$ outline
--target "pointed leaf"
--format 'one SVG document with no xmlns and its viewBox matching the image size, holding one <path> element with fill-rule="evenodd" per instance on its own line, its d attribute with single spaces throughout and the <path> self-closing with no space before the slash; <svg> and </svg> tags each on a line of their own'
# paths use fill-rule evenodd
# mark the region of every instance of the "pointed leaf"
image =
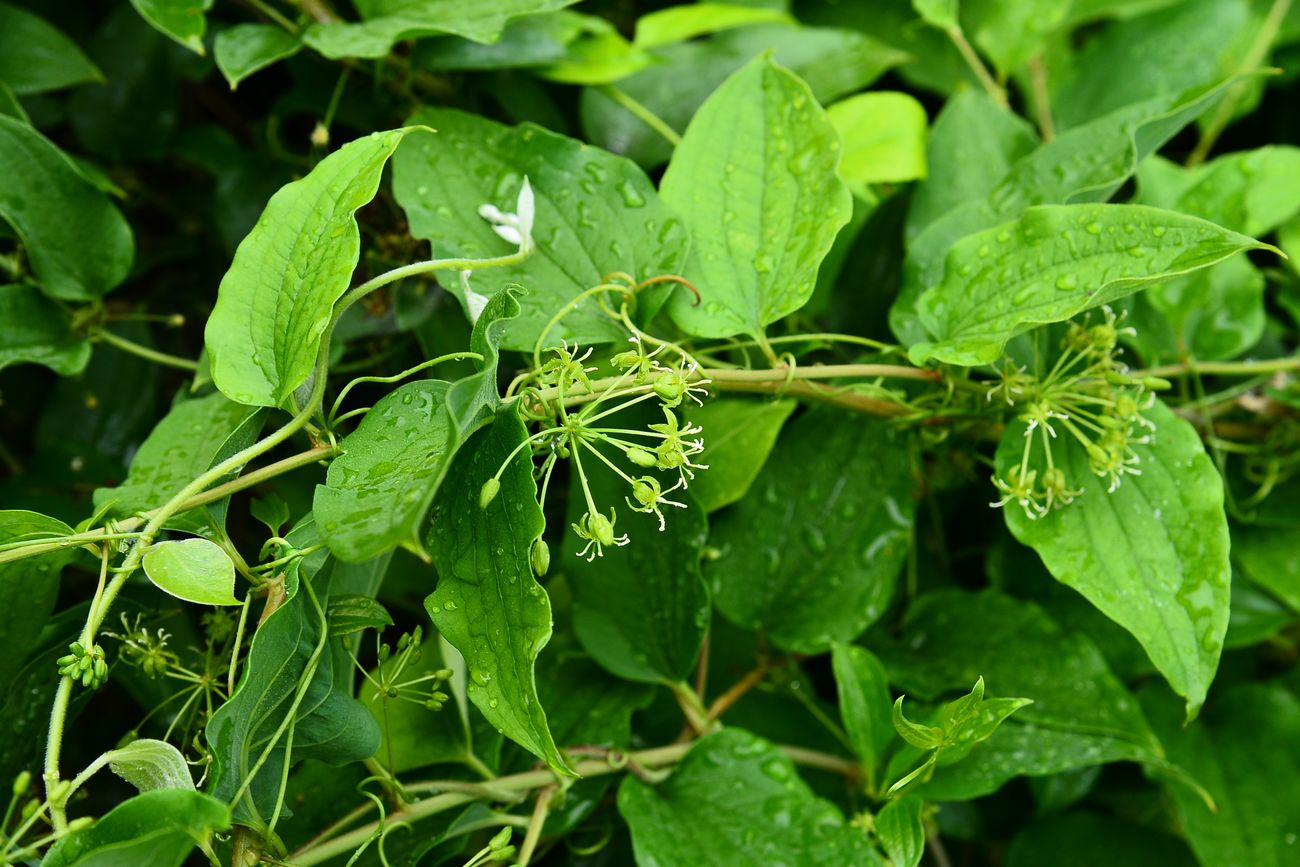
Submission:
<svg viewBox="0 0 1300 867">
<path fill-rule="evenodd" d="M 19 96 L 60 89 L 78 84 L 104 80 L 102 75 L 77 44 L 38 15 L 8 3 L 0 3 L 0 79 Z"/>
<path fill-rule="evenodd" d="M 875 817 L 875 830 L 893 867 L 917 867 L 924 852 L 926 837 L 921 815 L 925 804 L 921 799 L 913 794 L 888 802 Z"/>
<path fill-rule="evenodd" d="M 703 295 L 702 304 L 679 292 L 670 299 L 669 310 L 675 321 L 691 335 L 722 338 L 741 333 L 759 336 L 767 325 L 801 308 L 811 297 L 820 263 L 851 214 L 851 197 L 836 173 L 840 147 L 837 133 L 803 81 L 763 55 L 729 77 L 697 111 L 660 183 L 661 196 L 685 218 L 694 240 L 686 273 Z"/>
<path fill-rule="evenodd" d="M 789 14 L 776 9 L 728 3 L 699 2 L 694 4 L 674 6 L 642 15 L 636 22 L 635 43 L 639 48 L 649 48 L 692 39 L 704 35 L 751 24 L 777 21 L 793 23 Z"/>
<path fill-rule="evenodd" d="M 155 585 L 176 598 L 199 604 L 222 605 L 238 605 L 242 603 L 234 596 L 234 565 L 229 556 L 216 544 L 208 540 L 195 538 L 157 543 L 148 549 L 142 559 L 145 573 Z"/>
<path fill-rule="evenodd" d="M 352 634 L 367 629 L 381 631 L 386 626 L 393 624 L 392 618 L 382 604 L 370 597 L 359 595 L 335 595 L 330 598 L 327 608 L 328 627 L 331 636 L 336 637 Z"/>
<path fill-rule="evenodd" d="M 485 509 L 478 505 L 482 486 L 526 435 L 513 407 L 502 411 L 490 428 L 475 435 L 451 466 L 435 500 L 435 519 L 427 542 L 439 575 L 438 589 L 425 600 L 425 606 L 441 635 L 463 655 L 469 668 L 468 695 L 490 723 L 560 773 L 572 773 L 554 743 L 536 693 L 534 661 L 551 636 L 551 610 L 548 596 L 533 577 L 529 550 L 544 528 L 544 518 L 537 501 L 530 460 L 516 455 L 501 477 L 501 491 Z"/>
<path fill-rule="evenodd" d="M 279 61 L 292 56 L 301 49 L 302 43 L 299 37 L 276 25 L 268 24 L 247 23 L 234 26 L 220 32 L 216 38 L 214 48 L 214 60 L 233 91 L 243 79 Z"/>
<path fill-rule="evenodd" d="M 226 806 L 213 798 L 197 792 L 178 789 L 164 789 L 144 793 L 121 803 L 91 826 L 69 834 L 56 842 L 41 862 L 42 867 L 116 867 L 120 865 L 147 865 L 151 867 L 181 867 L 197 844 L 207 844 L 214 833 L 230 826 L 230 812 Z"/>
<path fill-rule="evenodd" d="M 897 734 L 907 743 L 924 751 L 937 749 L 943 742 L 943 733 L 942 729 L 917 723 L 907 718 L 903 711 L 904 696 L 899 696 L 891 708 L 891 721 Z"/>
<path fill-rule="evenodd" d="M 867 649 L 855 645 L 836 643 L 832 649 L 832 665 L 843 724 L 863 767 L 864 775 L 868 781 L 875 781 L 875 775 L 894 736 L 890 695 L 886 673 L 879 660 Z"/>
<path fill-rule="evenodd" d="M 346 292 L 359 257 L 360 239 L 354 213 L 374 197 L 386 161 L 412 128 L 378 132 L 352 142 L 324 158 L 307 176 L 284 187 L 271 197 L 257 224 L 240 245 L 219 289 L 217 301 L 206 327 L 205 338 L 215 384 L 232 400 L 251 405 L 278 406 L 308 378 L 315 363 L 322 335 L 330 321 L 335 303 Z"/>
<path fill-rule="evenodd" d="M 166 742 L 149 739 L 140 739 L 107 754 L 109 765 L 112 772 L 133 785 L 141 792 L 165 789 L 195 789 L 187 762 L 177 748 Z"/>
<path fill-rule="evenodd" d="M 178 43 L 200 55 L 204 54 L 203 36 L 206 26 L 205 11 L 212 5 L 212 0 L 130 0 L 138 13 L 153 27 Z"/>
<path fill-rule="evenodd" d="M 88 363 L 91 353 L 89 341 L 72 331 L 72 316 L 61 306 L 45 296 L 34 286 L 23 284 L 0 285 L 0 370 L 12 364 L 30 363 L 41 364 L 64 376 L 80 373 Z"/>
</svg>

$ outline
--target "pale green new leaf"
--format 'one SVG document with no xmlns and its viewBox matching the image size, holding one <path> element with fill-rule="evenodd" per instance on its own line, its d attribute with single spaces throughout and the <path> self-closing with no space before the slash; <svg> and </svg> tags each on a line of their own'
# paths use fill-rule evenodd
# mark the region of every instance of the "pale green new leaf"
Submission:
<svg viewBox="0 0 1300 867">
<path fill-rule="evenodd" d="M 927 290 L 918 301 L 919 316 L 936 341 L 912 346 L 908 354 L 917 365 L 931 359 L 966 366 L 996 362 L 1008 340 L 1039 325 L 1062 321 L 1089 309 L 1120 299 L 1151 283 L 1183 275 L 1214 264 L 1245 250 L 1272 247 L 1195 217 L 1138 205 L 1074 205 L 1030 207 L 1019 219 L 965 237 L 951 249 L 945 261 L 943 281 Z"/>
<path fill-rule="evenodd" d="M 755 6 L 710 2 L 700 2 L 692 4 L 673 6 L 642 15 L 637 21 L 634 41 L 637 46 L 644 49 L 687 40 L 700 36 L 750 24 L 774 22 L 795 23 L 789 14 L 780 10 Z"/>
<path fill-rule="evenodd" d="M 832 646 L 832 666 L 840 707 L 841 720 L 863 767 L 864 776 L 869 783 L 874 782 L 876 773 L 894 736 L 894 728 L 891 720 L 892 710 L 887 675 L 878 658 L 865 648 L 856 645 L 837 643 Z"/>
<path fill-rule="evenodd" d="M 690 487 L 692 498 L 707 512 L 713 512 L 739 500 L 745 495 L 767 459 L 783 426 L 798 404 L 792 400 L 758 401 L 714 396 L 702 406 L 688 408 L 689 423 L 700 425 L 704 431 L 704 448 L 697 461 L 710 467 L 708 472 L 697 474 Z"/>
<path fill-rule="evenodd" d="M 79 84 L 104 80 L 102 74 L 74 42 L 42 18 L 22 8 L 6 3 L 0 3 L 0 79 L 16 94 L 25 95 L 54 90 Z"/>
<path fill-rule="evenodd" d="M 98 757 L 78 776 L 86 780 L 106 765 L 117 775 L 134 786 L 141 792 L 174 789 L 194 791 L 195 787 L 186 760 L 176 747 L 166 742 L 152 739 L 137 739 L 123 747 L 105 752 Z"/>
<path fill-rule="evenodd" d="M 852 96 L 829 107 L 827 115 L 841 137 L 843 152 L 839 170 L 841 177 L 856 189 L 871 183 L 912 181 L 926 177 L 925 143 L 927 119 L 924 107 L 910 94 L 887 91 L 874 91 Z"/>
<path fill-rule="evenodd" d="M 62 306 L 45 296 L 35 287 L 25 284 L 0 285 L 0 370 L 12 364 L 38 363 L 65 377 L 80 373 L 89 361 L 91 353 L 89 341 L 72 331 L 72 317 Z"/>
<path fill-rule="evenodd" d="M 274 63 L 292 56 L 302 48 L 301 38 L 278 26 L 270 24 L 244 23 L 222 30 L 216 37 L 214 47 L 214 58 L 217 66 L 230 85 L 232 91 L 236 89 L 240 81 Z"/>
<path fill-rule="evenodd" d="M 1108 483 L 1089 471 L 1087 453 L 1074 441 L 1063 441 L 1054 450 L 1055 464 L 1063 470 L 1070 485 L 1083 491 L 1074 503 L 1031 522 L 1019 507 L 1006 508 L 1006 523 L 1016 538 L 1037 551 L 1054 578 L 1082 593 L 1100 610 L 1135 636 L 1175 691 L 1186 698 L 1189 717 L 1199 709 L 1216 671 L 1228 622 L 1230 579 L 1228 527 L 1223 508 L 1223 484 L 1195 429 L 1159 402 L 1144 413 L 1156 427 L 1150 445 L 1133 445 L 1142 475 L 1127 476 L 1114 492 L 1107 493 Z M 1024 424 L 1016 422 L 1005 430 L 997 454 L 998 472 L 1004 473 L 1022 458 Z"/>
<path fill-rule="evenodd" d="M 311 24 L 304 37 L 307 44 L 328 58 L 335 59 L 347 57 L 378 58 L 387 55 L 397 41 L 440 34 L 460 36 L 482 44 L 495 42 L 509 23 L 519 18 L 558 10 L 573 4 L 578 0 L 441 0 L 433 4 L 426 0 L 358 0 L 356 6 L 363 20 L 358 23 L 337 21 Z"/>
<path fill-rule="evenodd" d="M 528 178 L 535 197 L 534 252 L 521 264 L 475 271 L 470 286 L 478 295 L 493 296 L 514 283 L 527 287 L 519 317 L 507 327 L 502 347 L 530 351 L 552 317 L 583 291 L 602 284 L 604 275 L 622 271 L 639 280 L 682 271 L 689 242 L 684 223 L 665 206 L 642 171 L 629 161 L 528 123 L 510 128 L 480 117 L 449 109 L 423 109 L 410 120 L 437 128 L 439 134 L 408 143 L 394 158 L 394 194 L 405 211 L 414 237 L 430 240 L 433 256 L 501 256 L 512 252 L 512 246 L 497 236 L 476 209 L 486 203 L 512 212 L 524 177 Z M 591 300 L 565 317 L 548 335 L 550 346 L 565 338 L 585 344 L 625 340 L 626 331 L 597 310 Z M 664 297 L 654 288 L 640 294 L 637 306 L 657 309 L 651 299 Z M 609 302 L 617 306 L 617 294 Z"/>
<path fill-rule="evenodd" d="M 513 407 L 500 412 L 491 427 L 476 434 L 450 468 L 435 500 L 435 517 L 427 543 L 438 572 L 438 587 L 425 601 L 425 607 L 442 636 L 462 654 L 468 666 L 467 695 L 492 725 L 562 774 L 572 773 L 555 744 L 537 695 L 533 664 L 552 633 L 550 598 L 533 577 L 529 550 L 544 528 L 544 517 L 537 502 L 531 463 L 526 456 L 516 456 L 502 475 L 499 494 L 484 508 L 480 507 L 481 488 L 524 437 L 526 432 Z"/>
<path fill-rule="evenodd" d="M 915 507 L 910 461 L 902 440 L 887 426 L 833 411 L 809 412 L 788 425 L 746 497 L 716 517 L 708 542 L 718 553 L 705 562 L 705 578 L 713 588 L 718 611 L 735 623 L 766 633 L 782 648 L 809 653 L 826 652 L 835 641 L 853 640 L 882 614 L 893 595 L 896 581 L 909 548 Z"/>
<path fill-rule="evenodd" d="M 538 68 L 536 73 L 541 77 L 562 83 L 586 85 L 599 85 L 617 82 L 655 63 L 655 58 L 640 47 L 630 42 L 607 20 L 594 16 L 582 16 L 577 13 L 567 13 L 583 23 L 582 30 L 566 47 L 563 58 Z"/>
<path fill-rule="evenodd" d="M 803 81 L 765 56 L 760 56 L 725 81 L 695 114 L 661 181 L 661 197 L 685 218 L 694 242 L 685 273 L 698 288 L 704 300 L 696 307 L 694 299 L 679 293 L 669 300 L 669 311 L 679 326 L 695 336 L 724 337 L 742 333 L 760 337 L 767 325 L 801 308 L 813 294 L 818 268 L 840 228 L 850 220 L 850 194 L 836 173 L 840 148 L 837 133 Z"/>
<path fill-rule="evenodd" d="M 234 596 L 234 565 L 229 556 L 216 544 L 206 539 L 193 538 L 158 543 L 151 546 L 144 555 L 142 561 L 146 575 L 159 589 L 181 600 L 206 605 L 238 605 L 242 603 Z"/>
<path fill-rule="evenodd" d="M 217 301 L 206 327 L 205 340 L 214 382 L 228 397 L 241 403 L 277 407 L 312 374 L 322 336 L 330 322 L 335 304 L 348 288 L 359 257 L 360 239 L 354 213 L 374 197 L 385 163 L 412 127 L 371 134 L 352 142 L 326 157 L 305 177 L 282 188 L 272 196 L 255 227 L 241 243 L 220 286 Z"/>
<path fill-rule="evenodd" d="M 134 253 L 131 229 L 109 198 L 87 181 L 66 154 L 28 124 L 0 114 L 0 195 L 0 218 L 11 225 L 22 244 L 34 279 L 48 295 L 67 301 L 88 301 L 98 298 L 124 281 L 130 269 Z"/>
<path fill-rule="evenodd" d="M 925 805 L 922 799 L 914 795 L 908 795 L 888 802 L 875 817 L 876 833 L 893 867 L 917 867 L 924 852 L 926 836 L 922 818 L 922 811 Z"/>
<path fill-rule="evenodd" d="M 178 43 L 200 55 L 204 54 L 203 36 L 206 28 L 205 12 L 211 7 L 213 0 L 131 0 L 132 4 L 140 15 L 153 27 Z"/>
<path fill-rule="evenodd" d="M 78 830 L 62 838 L 50 849 L 41 862 L 44 867 L 181 867 L 197 844 L 210 842 L 213 832 L 227 829 L 230 824 L 230 810 L 220 801 L 201 793 L 179 789 L 165 789 L 144 793 L 121 803 L 89 827 Z"/>
<path fill-rule="evenodd" d="M 697 741 L 667 781 L 652 786 L 628 774 L 618 790 L 618 809 L 629 826 L 638 865 L 666 865 L 817 864 L 879 867 L 883 864 L 863 829 L 847 822 L 834 805 L 815 796 L 798 775 L 790 760 L 771 744 L 741 729 L 730 727 Z"/>
</svg>

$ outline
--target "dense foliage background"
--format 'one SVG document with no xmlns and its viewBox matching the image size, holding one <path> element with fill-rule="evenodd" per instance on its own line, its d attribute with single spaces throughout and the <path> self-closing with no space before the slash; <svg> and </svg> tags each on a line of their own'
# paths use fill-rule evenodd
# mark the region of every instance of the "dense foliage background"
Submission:
<svg viewBox="0 0 1300 867">
<path fill-rule="evenodd" d="M 689 5 L 603 0 L 6 0 L 0 9 L 0 769 L 15 793 L 0 828 L 1 862 L 59 865 L 219 864 L 1131 865 L 1300 865 L 1300 355 L 1300 84 L 1300 6 L 1282 0 L 747 0 Z"/>
</svg>

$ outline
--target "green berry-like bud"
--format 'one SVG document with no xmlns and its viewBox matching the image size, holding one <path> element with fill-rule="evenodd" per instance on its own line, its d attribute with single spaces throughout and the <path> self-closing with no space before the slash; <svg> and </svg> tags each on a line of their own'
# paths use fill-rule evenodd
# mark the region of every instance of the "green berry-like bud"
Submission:
<svg viewBox="0 0 1300 867">
<path fill-rule="evenodd" d="M 378 658 L 381 663 L 387 661 L 391 654 L 391 647 L 386 644 L 381 644 L 378 650 Z"/>
<path fill-rule="evenodd" d="M 603 546 L 609 546 L 614 544 L 614 534 L 611 520 L 601 513 L 594 512 L 589 514 L 588 525 L 588 530 L 591 536 L 599 544 Z"/>
<path fill-rule="evenodd" d="M 538 577 L 542 577 L 547 573 L 550 563 L 550 554 L 549 547 L 545 540 L 540 537 L 534 541 L 530 551 L 530 561 L 533 572 Z"/>
<path fill-rule="evenodd" d="M 494 477 L 488 480 L 482 487 L 479 500 L 480 508 L 486 509 L 500 491 L 501 486 L 500 481 Z"/>
<path fill-rule="evenodd" d="M 94 817 L 84 816 L 73 819 L 69 822 L 67 829 L 69 833 L 74 833 L 89 827 L 95 823 Z"/>
<path fill-rule="evenodd" d="M 626 452 L 627 458 L 633 463 L 642 467 L 653 467 L 657 462 L 657 457 L 651 452 L 645 449 L 637 447 L 631 447 Z"/>
<path fill-rule="evenodd" d="M 437 680 L 446 681 L 450 679 L 453 675 L 452 670 L 444 668 L 436 671 L 434 675 Z"/>
<path fill-rule="evenodd" d="M 1148 389 L 1154 391 L 1164 391 L 1172 388 L 1172 384 L 1169 380 L 1159 377 L 1149 376 L 1142 379 L 1142 384 Z"/>
<path fill-rule="evenodd" d="M 499 852 L 505 848 L 509 843 L 513 831 L 512 827 L 507 825 L 501 828 L 499 832 L 489 841 L 488 848 L 494 852 Z"/>
<path fill-rule="evenodd" d="M 662 377 L 655 381 L 652 387 L 654 392 L 668 405 L 675 406 L 680 403 L 686 391 L 686 384 L 684 379 L 680 374 L 672 373 Z"/>
<path fill-rule="evenodd" d="M 428 710 L 433 711 L 440 711 L 443 705 L 442 703 L 431 698 L 424 703 L 424 707 Z"/>
<path fill-rule="evenodd" d="M 385 691 L 388 698 L 395 699 L 397 698 L 399 694 L 397 688 L 389 686 Z"/>
<path fill-rule="evenodd" d="M 436 691 L 431 694 L 431 700 L 439 704 L 444 703 L 449 700 L 450 696 L 442 691 Z"/>
<path fill-rule="evenodd" d="M 12 786 L 12 790 L 14 797 L 20 797 L 25 794 L 30 786 L 31 780 L 31 775 L 29 771 L 23 770 L 14 780 Z"/>
</svg>

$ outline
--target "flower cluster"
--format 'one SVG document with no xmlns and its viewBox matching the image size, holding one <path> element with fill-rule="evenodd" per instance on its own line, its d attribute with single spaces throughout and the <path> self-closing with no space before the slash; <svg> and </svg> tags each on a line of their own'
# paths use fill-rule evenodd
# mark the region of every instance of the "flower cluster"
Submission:
<svg viewBox="0 0 1300 867">
<path fill-rule="evenodd" d="M 1154 403 L 1153 390 L 1168 387 L 1168 383 L 1153 377 L 1134 378 L 1119 360 L 1119 337 L 1135 333 L 1108 307 L 1103 307 L 1101 323 L 1072 323 L 1062 343 L 1062 352 L 1045 377 L 1029 377 L 1023 368 L 1008 366 L 987 393 L 988 400 L 999 399 L 1018 409 L 1018 419 L 1025 423 L 1024 444 L 1020 462 L 992 481 L 1002 497 L 991 506 L 1019 505 L 1031 520 L 1070 503 L 1084 491 L 1073 486 L 1053 448 L 1060 441 L 1074 441 L 1086 454 L 1089 471 L 1108 482 L 1108 492 L 1115 492 L 1126 475 L 1141 475 L 1140 456 L 1132 447 L 1149 443 L 1155 427 L 1142 413 Z M 1042 460 L 1034 457 L 1041 445 Z"/>
<path fill-rule="evenodd" d="M 669 497 L 674 492 L 687 487 L 697 471 L 708 468 L 695 460 L 704 448 L 701 426 L 681 421 L 676 411 L 687 400 L 700 404 L 709 381 L 699 378 L 697 365 L 682 351 L 664 342 L 648 348 L 649 339 L 635 333 L 629 340 L 633 348 L 614 355 L 609 361 L 619 373 L 602 381 L 591 379 L 597 368 L 586 364 L 592 353 L 562 343 L 533 375 L 535 385 L 523 393 L 525 410 L 542 428 L 518 446 L 482 488 L 480 503 L 485 509 L 499 491 L 501 474 L 520 451 L 529 447 L 534 455 L 543 504 L 555 466 L 562 460 L 570 460 L 588 508 L 571 529 L 585 544 L 579 555 L 591 560 L 603 554 L 604 548 L 629 544 L 629 536 L 616 532 L 617 508 L 598 508 L 583 466 L 584 459 L 600 461 L 629 486 L 624 502 L 634 511 L 657 516 L 661 532 L 666 526 L 664 507 L 686 508 L 685 504 Z M 608 419 L 632 406 L 657 400 L 664 421 L 636 429 L 610 427 Z M 676 481 L 668 487 L 647 469 L 675 473 Z M 679 356 L 675 364 L 665 365 L 662 358 L 673 351 Z M 534 568 L 550 558 L 533 556 Z"/>
<path fill-rule="evenodd" d="M 422 627 L 417 626 L 411 633 L 402 633 L 396 644 L 396 651 L 391 645 L 381 642 L 376 635 L 378 665 L 373 672 L 367 671 L 353 655 L 353 661 L 364 677 L 376 690 L 370 701 L 380 698 L 401 700 L 420 705 L 431 711 L 439 711 L 451 697 L 439 688 L 452 678 L 453 672 L 449 669 L 441 669 L 425 675 L 405 680 L 401 679 L 408 667 L 418 663 L 421 658 Z"/>
</svg>

